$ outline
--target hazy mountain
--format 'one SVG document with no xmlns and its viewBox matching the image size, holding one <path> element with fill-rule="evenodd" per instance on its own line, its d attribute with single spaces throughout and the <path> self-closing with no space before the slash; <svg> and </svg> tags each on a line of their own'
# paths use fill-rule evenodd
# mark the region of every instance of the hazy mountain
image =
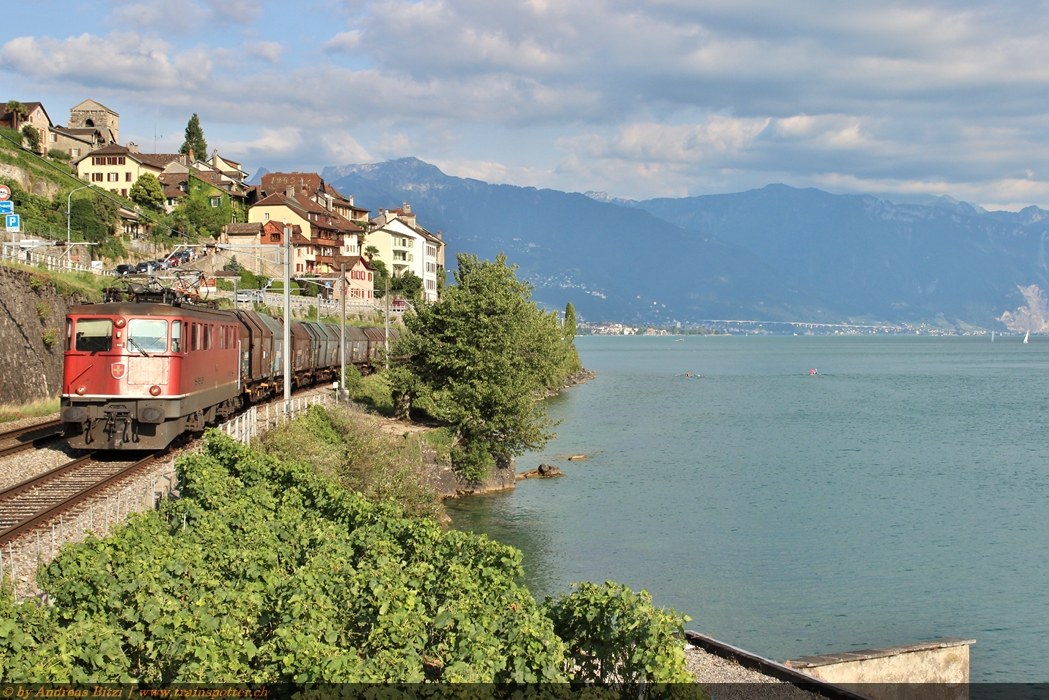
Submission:
<svg viewBox="0 0 1049 700">
<path fill-rule="evenodd" d="M 896 204 L 870 196 L 842 195 L 777 185 L 742 193 L 638 202 L 615 199 L 601 193 L 578 194 L 501 185 L 448 176 L 433 166 L 408 157 L 387 163 L 326 168 L 322 176 L 361 205 L 375 209 L 411 204 L 423 227 L 444 231 L 450 255 L 464 250 L 489 259 L 503 250 L 536 287 L 535 298 L 556 308 L 571 300 L 587 320 L 658 321 L 714 319 L 936 321 L 994 326 L 1002 313 L 1025 303 L 1016 286 L 1036 284 L 1049 290 L 1049 253 L 1046 249 L 1049 213 L 1033 206 L 1018 213 L 984 212 L 964 202 L 941 197 L 926 204 Z"/>
<path fill-rule="evenodd" d="M 815 189 L 798 189 L 773 184 L 762 189 L 735 194 L 641 201 L 637 206 L 681 227 L 746 248 L 765 263 L 774 267 L 790 285 L 851 315 L 892 320 L 930 320 L 941 314 L 952 322 L 958 320 L 988 326 L 1006 310 L 1023 302 L 1018 285 L 1038 284 L 1045 290 L 1049 265 L 1045 241 L 1049 228 L 1048 213 L 1033 206 L 1018 213 L 981 211 L 964 202 L 942 199 L 927 205 L 897 204 L 864 195 L 834 195 Z"/>
<path fill-rule="evenodd" d="M 253 176 L 246 180 L 246 184 L 254 186 L 261 184 L 262 178 L 264 175 L 269 173 L 268 169 L 264 168 L 259 168 Z"/>
</svg>

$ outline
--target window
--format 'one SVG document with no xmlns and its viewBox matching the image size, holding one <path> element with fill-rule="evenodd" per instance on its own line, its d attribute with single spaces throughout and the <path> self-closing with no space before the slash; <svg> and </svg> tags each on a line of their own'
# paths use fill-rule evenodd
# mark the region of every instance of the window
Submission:
<svg viewBox="0 0 1049 700">
<path fill-rule="evenodd" d="M 434 280 L 429 280 L 429 278 L 426 282 L 427 289 L 431 290 L 435 290 L 436 288 L 436 284 Z"/>
<path fill-rule="evenodd" d="M 97 156 L 92 158 L 92 164 L 95 165 L 105 165 L 105 158 L 103 157 L 97 157 Z"/>
<path fill-rule="evenodd" d="M 119 182 L 119 173 L 113 172 L 109 172 L 111 173 L 106 173 L 106 182 Z"/>
<path fill-rule="evenodd" d="M 167 321 L 160 319 L 133 319 L 128 322 L 127 329 L 128 352 L 143 352 L 147 354 L 164 353 L 167 347 Z"/>
<path fill-rule="evenodd" d="M 270 214 L 268 213 L 264 213 L 263 216 L 265 221 L 269 221 L 270 219 Z"/>
<path fill-rule="evenodd" d="M 72 335 L 72 321 L 67 318 L 66 323 L 66 333 L 65 350 L 68 351 L 71 349 Z"/>
<path fill-rule="evenodd" d="M 222 203 L 221 195 L 217 197 L 210 197 L 209 202 L 211 207 L 216 208 L 220 207 Z"/>
<path fill-rule="evenodd" d="M 279 243 L 281 240 L 281 234 L 277 233 L 271 233 L 270 236 L 270 241 Z"/>
<path fill-rule="evenodd" d="M 130 172 L 125 172 L 125 181 L 127 182 L 131 182 L 132 180 L 132 173 Z"/>
<path fill-rule="evenodd" d="M 105 318 L 96 318 L 94 319 L 80 319 L 76 321 L 75 350 L 82 352 L 109 352 L 112 348 L 112 337 L 113 323 L 111 319 Z"/>
<path fill-rule="evenodd" d="M 128 196 L 128 190 L 126 189 L 121 189 L 121 196 L 126 197 Z"/>
<path fill-rule="evenodd" d="M 173 320 L 171 330 L 171 351 L 174 353 L 178 353 L 182 352 L 181 337 L 181 330 L 182 322 L 179 320 Z"/>
<path fill-rule="evenodd" d="M 71 148 L 70 151 L 71 158 L 79 158 L 81 154 L 81 149 L 77 148 Z"/>
<path fill-rule="evenodd" d="M 190 324 L 191 332 L 191 342 L 190 349 L 196 351 L 201 350 L 201 339 L 200 324 L 194 323 Z"/>
<path fill-rule="evenodd" d="M 53 143 L 57 142 L 57 136 L 54 132 L 50 132 L 52 133 L 49 133 L 49 142 Z"/>
<path fill-rule="evenodd" d="M 102 182 L 103 180 L 103 174 L 101 173 L 92 173 L 91 176 L 91 181 L 94 182 Z"/>
<path fill-rule="evenodd" d="M 406 261 L 407 259 L 407 254 L 405 251 L 401 251 L 395 250 L 393 253 L 393 260 Z"/>
<path fill-rule="evenodd" d="M 206 324 L 203 326 L 204 332 L 204 343 L 203 341 L 204 350 L 211 350 L 213 346 L 213 332 L 214 326 L 210 324 Z"/>
</svg>

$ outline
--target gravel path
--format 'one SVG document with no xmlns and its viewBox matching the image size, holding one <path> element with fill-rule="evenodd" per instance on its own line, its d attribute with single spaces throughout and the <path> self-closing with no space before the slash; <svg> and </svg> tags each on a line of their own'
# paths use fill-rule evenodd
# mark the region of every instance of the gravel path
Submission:
<svg viewBox="0 0 1049 700">
<path fill-rule="evenodd" d="M 800 689 L 795 686 L 744 667 L 730 660 L 711 654 L 700 648 L 689 645 L 685 651 L 688 669 L 712 700 L 824 700 L 819 696 Z"/>
</svg>

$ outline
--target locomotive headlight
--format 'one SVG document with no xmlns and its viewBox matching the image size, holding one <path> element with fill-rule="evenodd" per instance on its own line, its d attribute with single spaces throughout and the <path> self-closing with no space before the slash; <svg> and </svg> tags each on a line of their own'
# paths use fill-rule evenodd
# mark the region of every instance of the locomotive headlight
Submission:
<svg viewBox="0 0 1049 700">
<path fill-rule="evenodd" d="M 77 387 L 76 392 L 77 394 L 82 396 L 86 394 L 87 388 L 86 386 L 82 385 L 81 385 Z"/>
<path fill-rule="evenodd" d="M 161 392 L 161 387 L 159 386 L 155 385 L 150 387 L 149 391 L 150 395 L 154 396 L 158 396 Z"/>
</svg>

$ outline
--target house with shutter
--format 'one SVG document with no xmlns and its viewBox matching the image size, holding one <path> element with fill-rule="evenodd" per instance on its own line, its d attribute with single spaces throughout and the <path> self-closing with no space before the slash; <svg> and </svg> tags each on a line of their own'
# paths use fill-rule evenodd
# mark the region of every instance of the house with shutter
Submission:
<svg viewBox="0 0 1049 700">
<path fill-rule="evenodd" d="M 380 209 L 379 215 L 370 220 L 365 246 L 377 248 L 378 252 L 375 257 L 382 261 L 393 276 L 400 276 L 409 270 L 423 280 L 423 295 L 426 300 L 433 301 L 438 297 L 438 276 L 444 273 L 444 244 L 439 231 L 436 236 L 418 224 L 409 204 L 405 203 L 398 209 Z"/>
</svg>

